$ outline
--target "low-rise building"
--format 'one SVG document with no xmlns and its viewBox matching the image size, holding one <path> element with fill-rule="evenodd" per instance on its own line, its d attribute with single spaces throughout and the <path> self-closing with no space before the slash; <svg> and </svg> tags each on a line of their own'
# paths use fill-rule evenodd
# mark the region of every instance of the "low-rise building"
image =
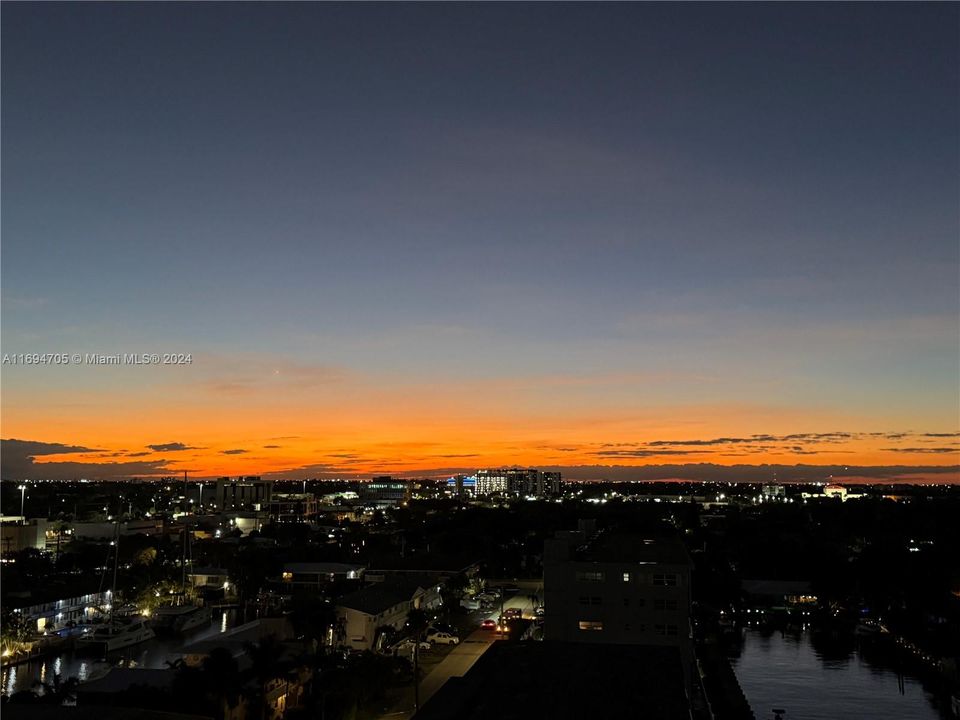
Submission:
<svg viewBox="0 0 960 720">
<path fill-rule="evenodd" d="M 34 549 L 42 551 L 46 549 L 46 537 L 48 521 L 44 518 L 35 518 L 27 520 L 21 517 L 4 517 L 0 523 L 0 553 L 6 555 L 19 552 L 26 549 Z"/>
<path fill-rule="evenodd" d="M 402 629 L 412 608 L 426 608 L 430 598 L 430 589 L 411 583 L 400 581 L 387 581 L 374 584 L 339 598 L 336 602 L 336 611 L 338 619 L 338 633 L 337 644 L 359 650 L 372 650 L 382 644 L 383 630 L 387 628 L 398 630 Z"/>
<path fill-rule="evenodd" d="M 337 581 L 348 580 L 362 580 L 366 567 L 361 564 L 357 564 L 326 562 L 294 562 L 283 565 L 282 578 L 283 583 L 295 586 L 312 587 L 320 588 Z"/>
</svg>

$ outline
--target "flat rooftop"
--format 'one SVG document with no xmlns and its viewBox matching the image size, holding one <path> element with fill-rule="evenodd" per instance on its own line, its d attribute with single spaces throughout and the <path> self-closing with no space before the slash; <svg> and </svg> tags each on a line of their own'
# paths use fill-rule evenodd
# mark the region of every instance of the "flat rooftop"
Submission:
<svg viewBox="0 0 960 720">
<path fill-rule="evenodd" d="M 571 548 L 570 559 L 575 561 L 594 562 L 634 562 L 660 564 L 690 565 L 690 560 L 685 548 L 677 536 L 600 532 L 580 546 Z"/>
<path fill-rule="evenodd" d="M 552 720 L 582 720 L 586 718 L 626 718 L 666 720 L 689 720 L 689 709 L 685 694 L 680 653 L 676 648 L 568 643 L 550 641 L 515 643 L 497 641 L 463 677 L 453 677 L 414 715 L 414 720 L 527 720 L 545 718 Z"/>
</svg>

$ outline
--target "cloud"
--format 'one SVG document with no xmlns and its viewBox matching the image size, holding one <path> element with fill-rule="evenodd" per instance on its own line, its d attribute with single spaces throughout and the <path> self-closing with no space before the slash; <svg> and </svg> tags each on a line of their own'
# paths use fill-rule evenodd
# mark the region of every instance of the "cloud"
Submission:
<svg viewBox="0 0 960 720">
<path fill-rule="evenodd" d="M 721 465 L 710 463 L 629 466 L 618 465 L 540 466 L 542 470 L 562 472 L 566 479 L 575 480 L 646 481 L 666 481 L 671 480 L 729 482 L 771 482 L 775 478 L 783 482 L 835 482 L 850 478 L 854 481 L 897 482 L 960 482 L 960 465 L 942 466 L 851 466 L 829 465 L 747 465 Z"/>
<path fill-rule="evenodd" d="M 11 439 L 2 441 L 2 465 L 0 473 L 3 479 L 18 480 L 75 480 L 84 478 L 91 479 L 123 479 L 136 476 L 146 477 L 170 474 L 175 471 L 168 467 L 168 461 L 161 459 L 149 461 L 123 462 L 36 462 L 36 457 L 67 454 L 94 452 L 87 447 Z"/>
<path fill-rule="evenodd" d="M 279 445 L 275 445 L 271 444 L 272 445 L 266 445 L 262 446 L 264 450 L 265 449 L 278 449 L 283 447 Z"/>
<path fill-rule="evenodd" d="M 51 455 L 106 452 L 104 449 L 44 442 L 20 440 L 11 438 L 1 440 L 4 454 L 9 452 L 31 457 Z"/>
<path fill-rule="evenodd" d="M 640 449 L 624 450 L 602 450 L 596 451 L 592 454 L 599 456 L 622 457 L 635 457 L 639 458 L 661 456 L 697 454 L 691 450 L 680 450 L 666 449 L 660 450 Z"/>
<path fill-rule="evenodd" d="M 941 454 L 947 454 L 952 453 L 960 455 L 960 448 L 954 447 L 909 447 L 905 448 L 881 448 L 885 451 L 908 453 Z"/>
<path fill-rule="evenodd" d="M 170 443 L 147 445 L 148 448 L 156 452 L 173 452 L 189 450 L 202 449 L 201 447 L 189 446 L 183 443 L 177 442 L 172 442 Z"/>
<path fill-rule="evenodd" d="M 221 451 L 222 454 L 229 455 L 235 455 L 244 454 L 249 451 L 245 449 L 229 449 Z"/>
</svg>

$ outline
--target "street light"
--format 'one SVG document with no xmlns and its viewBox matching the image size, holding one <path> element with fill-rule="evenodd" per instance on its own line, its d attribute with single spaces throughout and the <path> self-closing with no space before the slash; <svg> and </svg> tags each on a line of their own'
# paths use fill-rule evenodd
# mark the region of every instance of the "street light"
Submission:
<svg viewBox="0 0 960 720">
<path fill-rule="evenodd" d="M 24 507 L 25 499 L 25 492 L 27 488 L 26 484 L 22 484 L 17 487 L 21 492 L 21 525 L 25 525 Z"/>
</svg>

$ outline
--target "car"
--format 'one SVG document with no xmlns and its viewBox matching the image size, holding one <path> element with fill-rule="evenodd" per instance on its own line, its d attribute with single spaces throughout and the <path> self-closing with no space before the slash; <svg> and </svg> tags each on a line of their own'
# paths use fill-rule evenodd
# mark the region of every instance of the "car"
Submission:
<svg viewBox="0 0 960 720">
<path fill-rule="evenodd" d="M 456 628 L 451 625 L 447 623 L 439 622 L 435 622 L 427 628 L 428 635 L 431 631 L 435 631 L 446 632 L 452 634 L 456 634 L 457 632 Z"/>
<path fill-rule="evenodd" d="M 503 616 L 505 620 L 509 620 L 518 619 L 522 618 L 522 610 L 518 608 L 508 608 L 504 610 Z"/>
<path fill-rule="evenodd" d="M 415 649 L 416 643 L 412 638 L 407 638 L 394 645 L 392 649 L 393 654 L 398 655 L 404 655 L 413 654 Z M 420 651 L 429 651 L 431 648 L 431 643 L 426 641 L 421 641 L 419 645 Z"/>
<path fill-rule="evenodd" d="M 481 624 L 481 629 L 488 630 L 495 630 L 499 627 L 495 620 L 489 618 L 484 620 Z"/>
<path fill-rule="evenodd" d="M 455 645 L 459 643 L 459 638 L 455 635 L 447 632 L 437 631 L 432 633 L 428 632 L 427 639 L 431 642 L 437 644 L 446 644 Z"/>
</svg>

